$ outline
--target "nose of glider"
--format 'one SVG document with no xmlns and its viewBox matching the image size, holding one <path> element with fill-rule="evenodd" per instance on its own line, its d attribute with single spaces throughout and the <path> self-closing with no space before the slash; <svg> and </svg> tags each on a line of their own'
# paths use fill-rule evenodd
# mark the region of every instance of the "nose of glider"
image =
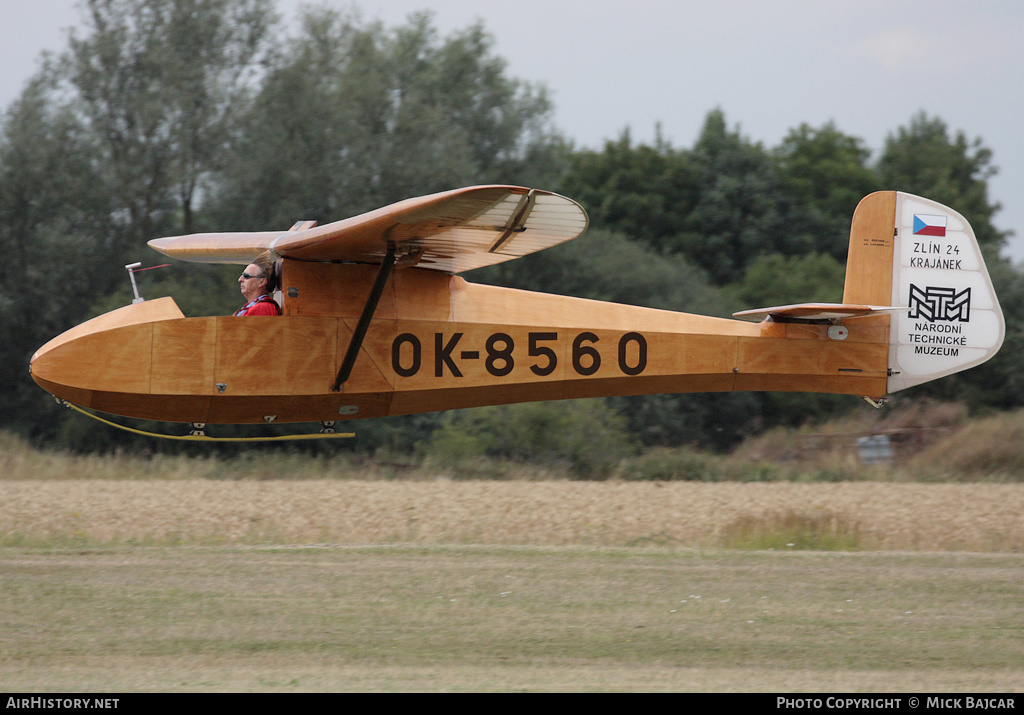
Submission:
<svg viewBox="0 0 1024 715">
<path fill-rule="evenodd" d="M 40 347 L 30 359 L 29 369 L 31 377 L 42 388 L 56 397 L 77 404 L 87 403 L 90 391 L 75 385 L 80 380 L 75 371 L 68 369 L 66 357 L 70 351 L 68 347 L 76 339 L 72 336 L 68 337 L 69 330 Z"/>
<path fill-rule="evenodd" d="M 99 316 L 72 328 L 51 340 L 38 349 L 30 359 L 29 370 L 34 381 L 41 387 L 55 396 L 82 405 L 88 405 L 93 390 L 130 389 L 146 377 L 140 363 L 147 355 L 143 341 L 132 341 L 124 330 L 158 321 L 185 317 L 170 297 L 129 305 Z"/>
</svg>

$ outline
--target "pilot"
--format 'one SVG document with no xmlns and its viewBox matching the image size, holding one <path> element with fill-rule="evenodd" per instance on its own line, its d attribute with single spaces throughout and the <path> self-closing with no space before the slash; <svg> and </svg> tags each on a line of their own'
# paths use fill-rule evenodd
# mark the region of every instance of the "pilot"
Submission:
<svg viewBox="0 0 1024 715">
<path fill-rule="evenodd" d="M 241 292 L 248 303 L 232 315 L 236 316 L 280 316 L 282 312 L 280 307 L 270 294 L 274 287 L 274 265 L 267 254 L 262 254 L 246 267 L 238 280 Z"/>
</svg>

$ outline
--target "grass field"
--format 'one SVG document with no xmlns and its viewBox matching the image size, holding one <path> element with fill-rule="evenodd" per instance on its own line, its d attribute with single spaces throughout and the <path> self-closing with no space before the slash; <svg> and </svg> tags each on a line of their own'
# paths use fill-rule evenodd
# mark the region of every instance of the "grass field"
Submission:
<svg viewBox="0 0 1024 715">
<path fill-rule="evenodd" d="M 0 480 L 0 682 L 7 691 L 580 691 L 1019 692 L 1024 682 L 1024 484 L 492 482 L 118 480 Z"/>
<path fill-rule="evenodd" d="M 7 691 L 501 691 L 1020 692 L 1024 670 L 1024 555 L 711 551 L 657 548 L 463 546 L 135 547 L 84 549 L 0 549 L 0 680 Z"/>
</svg>

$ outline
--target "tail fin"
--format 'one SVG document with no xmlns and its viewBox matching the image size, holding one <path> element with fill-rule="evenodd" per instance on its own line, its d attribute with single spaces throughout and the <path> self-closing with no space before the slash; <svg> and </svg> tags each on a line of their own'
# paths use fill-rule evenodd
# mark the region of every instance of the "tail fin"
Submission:
<svg viewBox="0 0 1024 715">
<path fill-rule="evenodd" d="M 891 393 L 973 367 L 989 359 L 1000 349 L 1005 333 L 1004 319 L 973 230 L 962 215 L 936 202 L 901 192 L 877 192 L 864 198 L 856 209 L 852 223 L 843 304 L 889 305 L 900 309 L 892 314 L 890 326 L 889 373 L 886 390 Z"/>
</svg>

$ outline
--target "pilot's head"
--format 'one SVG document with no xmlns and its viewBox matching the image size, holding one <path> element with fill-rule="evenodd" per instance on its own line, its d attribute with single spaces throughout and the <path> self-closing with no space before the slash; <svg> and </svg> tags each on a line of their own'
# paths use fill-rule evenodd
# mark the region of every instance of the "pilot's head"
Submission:
<svg viewBox="0 0 1024 715">
<path fill-rule="evenodd" d="M 251 301 L 261 295 L 271 293 L 274 288 L 274 264 L 266 254 L 262 254 L 246 267 L 238 280 L 241 292 L 247 300 Z"/>
</svg>

